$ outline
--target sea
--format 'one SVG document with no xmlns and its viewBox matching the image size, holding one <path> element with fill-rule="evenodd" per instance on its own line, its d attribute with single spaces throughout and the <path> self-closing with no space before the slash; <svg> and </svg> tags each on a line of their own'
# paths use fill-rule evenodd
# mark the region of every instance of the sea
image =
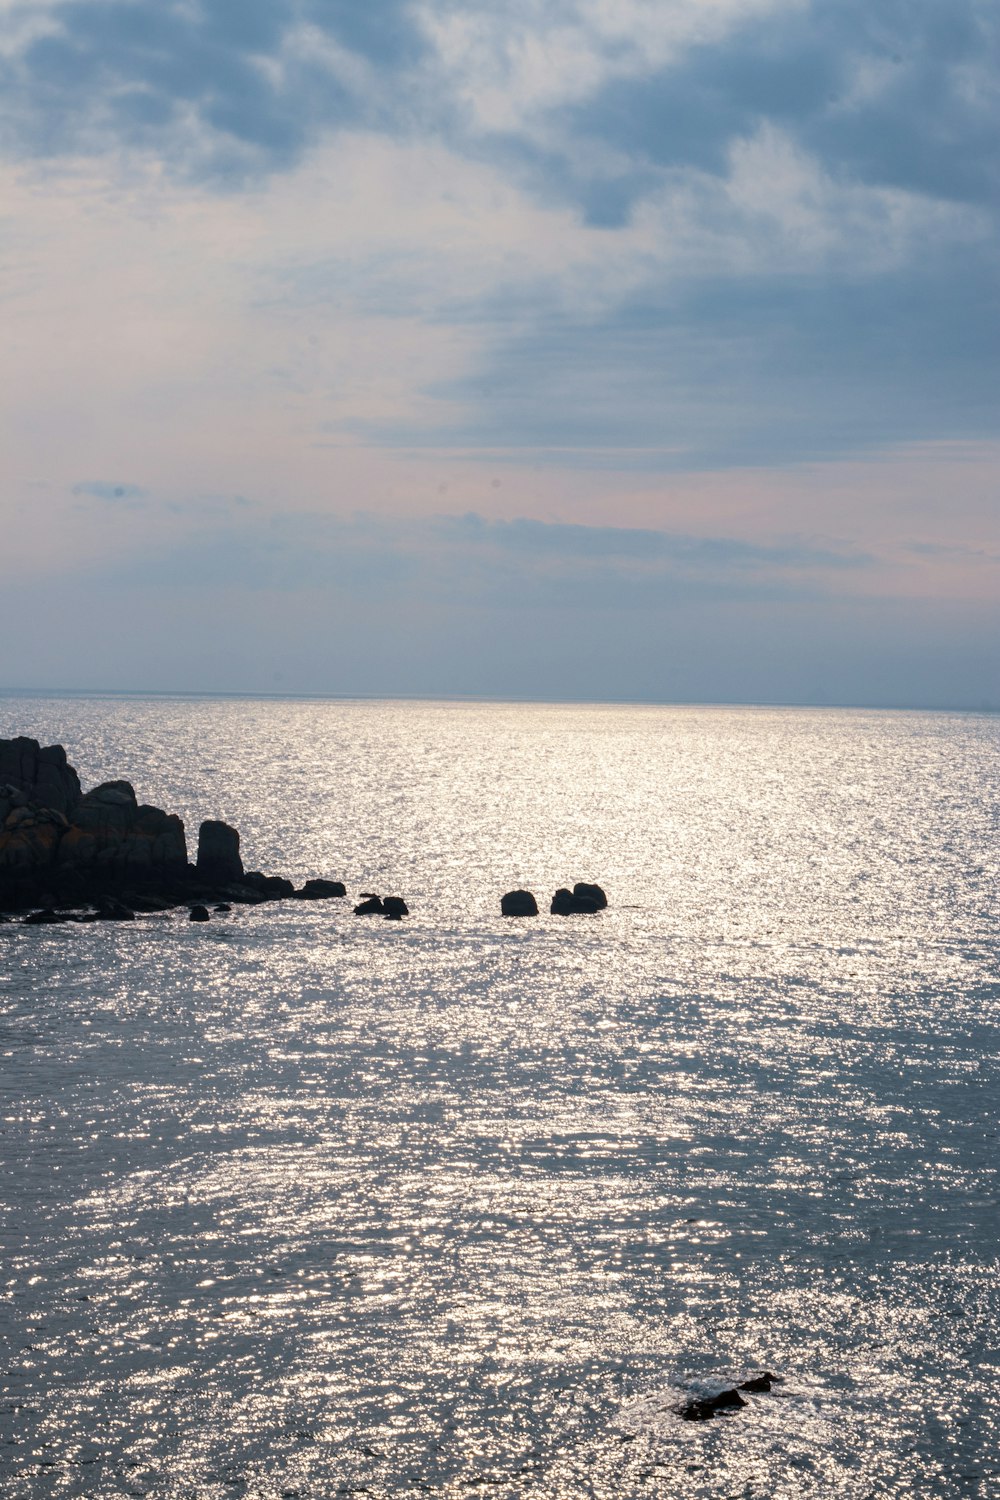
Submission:
<svg viewBox="0 0 1000 1500">
<path fill-rule="evenodd" d="M 143 1495 L 172 1500 L 326 1500 L 332 1496 L 747 1500 L 1000 1496 L 1000 1146 L 1000 717 L 986 713 L 443 702 L 40 696 L 0 697 L 0 731 L 64 744 L 85 785 L 127 777 L 143 800 L 182 814 L 192 848 L 204 817 L 236 824 L 248 868 L 344 880 L 348 900 L 273 903 L 190 924 L 186 912 L 84 926 L 0 926 L 0 1495 L 6 1500 Z M 685 1420 L 684 1406 L 768 1371 L 774 1382 L 706 1421 Z M 610 903 L 599 915 L 550 916 L 554 889 L 599 881 Z M 403 895 L 411 913 L 402 923 L 353 916 L 352 905 L 366 891 Z M 539 918 L 502 919 L 499 896 L 521 886 L 539 896 Z"/>
</svg>

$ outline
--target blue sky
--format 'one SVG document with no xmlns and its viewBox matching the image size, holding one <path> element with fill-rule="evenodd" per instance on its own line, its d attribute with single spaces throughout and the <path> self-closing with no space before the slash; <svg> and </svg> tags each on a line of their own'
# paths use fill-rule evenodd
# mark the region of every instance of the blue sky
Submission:
<svg viewBox="0 0 1000 1500">
<path fill-rule="evenodd" d="M 618 0 L 525 0 L 505 5 L 377 0 L 0 0 L 0 291 L 6 350 L 0 497 L 0 680 L 2 684 L 245 691 L 375 692 L 1000 705 L 1000 548 L 997 409 L 1000 12 L 984 0 Z"/>
</svg>

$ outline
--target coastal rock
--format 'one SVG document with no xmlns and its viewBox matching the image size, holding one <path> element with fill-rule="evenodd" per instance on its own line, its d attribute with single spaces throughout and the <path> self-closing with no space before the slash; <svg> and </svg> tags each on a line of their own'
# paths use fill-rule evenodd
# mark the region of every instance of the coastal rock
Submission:
<svg viewBox="0 0 1000 1500">
<path fill-rule="evenodd" d="M 555 893 L 551 903 L 550 910 L 552 914 L 564 915 L 575 914 L 594 914 L 601 908 L 596 898 L 587 895 L 579 894 L 566 888 L 559 888 Z"/>
<path fill-rule="evenodd" d="M 237 830 L 224 822 L 216 820 L 206 820 L 200 825 L 196 869 L 199 877 L 209 882 L 227 883 L 240 881 L 245 872 L 240 852 L 240 836 Z"/>
<path fill-rule="evenodd" d="M 538 907 L 536 899 L 531 891 L 519 889 L 504 894 L 501 898 L 501 914 L 510 917 L 525 917 L 538 915 Z"/>
<path fill-rule="evenodd" d="M 99 919 L 103 921 L 135 921 L 135 912 L 123 902 L 110 896 L 104 896 L 96 902 L 96 912 Z"/>
<path fill-rule="evenodd" d="M 52 925 L 66 922 L 70 920 L 67 914 L 57 912 L 50 908 L 44 908 L 28 914 L 22 920 L 22 925 Z"/>
<path fill-rule="evenodd" d="M 608 905 L 606 893 L 599 885 L 582 882 L 577 882 L 573 888 L 573 895 L 579 900 L 593 902 L 595 910 L 605 909 Z"/>
<path fill-rule="evenodd" d="M 396 896 L 388 896 L 382 899 L 382 908 L 384 916 L 390 919 L 398 920 L 405 916 L 409 915 L 409 909 L 403 898 Z"/>
<path fill-rule="evenodd" d="M 10 740 L 0 739 L 0 789 L 12 788 L 24 794 L 29 802 L 69 815 L 74 811 L 82 796 L 81 786 L 75 769 L 68 764 L 64 747 L 57 745 L 42 748 L 36 740 L 25 737 L 18 737 Z"/>
<path fill-rule="evenodd" d="M 679 1414 L 684 1420 L 693 1421 L 709 1420 L 721 1411 L 745 1407 L 747 1404 L 734 1387 L 722 1391 L 713 1396 L 691 1399 L 681 1410 Z"/>
<path fill-rule="evenodd" d="M 346 889 L 343 883 L 320 878 L 314 878 L 306 881 L 302 887 L 294 893 L 299 900 L 316 900 L 346 897 Z"/>
<path fill-rule="evenodd" d="M 55 860 L 61 876 L 86 873 L 114 883 L 130 877 L 144 882 L 154 878 L 179 877 L 187 873 L 187 855 L 183 824 L 178 817 L 148 805 L 139 805 L 130 782 L 116 781 L 99 785 L 80 799 L 69 826 L 60 840 Z"/>
<path fill-rule="evenodd" d="M 210 920 L 210 915 L 205 905 L 197 904 L 191 907 L 189 915 L 189 920 L 193 922 L 206 922 Z"/>
<path fill-rule="evenodd" d="M 273 900 L 293 897 L 295 893 L 294 885 L 290 880 L 279 876 L 267 876 L 257 871 L 243 874 L 240 884 L 251 889 L 268 900 Z"/>
<path fill-rule="evenodd" d="M 370 895 L 354 907 L 354 915 L 358 916 L 369 915 L 382 915 L 384 911 L 383 904 L 379 895 Z"/>
</svg>

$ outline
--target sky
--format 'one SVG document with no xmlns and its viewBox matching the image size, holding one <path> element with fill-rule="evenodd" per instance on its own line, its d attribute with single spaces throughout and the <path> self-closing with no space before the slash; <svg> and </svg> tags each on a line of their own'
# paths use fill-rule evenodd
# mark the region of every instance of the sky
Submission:
<svg viewBox="0 0 1000 1500">
<path fill-rule="evenodd" d="M 0 0 L 0 687 L 1000 707 L 1000 256 L 1000 9 L 990 0 L 149 0 Z"/>
</svg>

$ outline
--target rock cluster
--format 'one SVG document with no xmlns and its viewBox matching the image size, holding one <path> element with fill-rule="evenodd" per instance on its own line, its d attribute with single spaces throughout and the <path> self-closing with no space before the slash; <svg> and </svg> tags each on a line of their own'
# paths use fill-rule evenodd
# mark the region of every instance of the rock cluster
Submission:
<svg viewBox="0 0 1000 1500">
<path fill-rule="evenodd" d="M 560 888 L 554 894 L 550 907 L 550 913 L 559 915 L 580 914 L 592 914 L 607 907 L 608 902 L 605 892 L 599 885 L 579 882 L 572 889 Z M 501 915 L 518 917 L 538 915 L 538 904 L 532 892 L 524 890 L 513 890 L 501 897 Z"/>
<path fill-rule="evenodd" d="M 682 1419 L 690 1421 L 702 1421 L 711 1419 L 721 1412 L 744 1407 L 748 1404 L 740 1393 L 770 1393 L 773 1385 L 783 1383 L 782 1378 L 765 1371 L 761 1374 L 747 1379 L 735 1386 L 727 1387 L 711 1395 L 695 1397 L 688 1400 L 678 1412 Z"/>
<path fill-rule="evenodd" d="M 136 912 L 153 913 L 183 904 L 206 912 L 193 920 L 208 920 L 207 905 L 253 904 L 292 897 L 313 901 L 346 895 L 343 883 L 323 879 L 308 880 L 299 891 L 284 877 L 244 871 L 237 829 L 215 819 L 201 824 L 196 863 L 190 865 L 182 819 L 155 807 L 139 803 L 131 783 L 118 779 L 84 792 L 62 746 L 41 747 L 35 739 L 0 739 L 0 912 L 40 908 L 29 919 L 36 924 L 69 920 L 71 908 L 92 907 L 93 911 L 73 920 L 130 920 Z"/>
</svg>

